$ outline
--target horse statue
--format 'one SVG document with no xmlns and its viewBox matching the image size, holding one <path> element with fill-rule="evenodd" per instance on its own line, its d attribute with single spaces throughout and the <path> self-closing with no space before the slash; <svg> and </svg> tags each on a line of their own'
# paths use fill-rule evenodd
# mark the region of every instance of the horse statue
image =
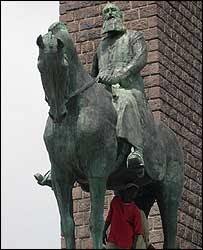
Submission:
<svg viewBox="0 0 203 250">
<path fill-rule="evenodd" d="M 150 169 L 145 170 L 144 177 L 140 178 L 136 170 L 127 169 L 125 165 L 127 154 L 125 159 L 120 160 L 119 156 L 120 148 L 116 132 L 117 114 L 112 102 L 112 95 L 99 83 L 87 73 L 80 61 L 70 35 L 65 27 L 60 21 L 50 26 L 48 33 L 37 38 L 37 44 L 39 48 L 38 66 L 45 95 L 45 99 L 50 108 L 44 134 L 44 140 L 51 164 L 51 183 L 58 205 L 61 222 L 61 230 L 64 236 L 67 248 L 74 249 L 75 245 L 72 190 L 74 183 L 78 182 L 85 191 L 90 192 L 91 207 L 90 222 L 90 229 L 93 241 L 93 249 L 103 249 L 102 237 L 104 222 L 103 214 L 105 193 L 107 189 L 116 190 L 121 186 L 129 182 L 139 184 L 140 190 L 136 202 L 147 216 L 153 204 L 157 199 L 163 225 L 164 237 L 164 248 L 169 249 L 176 247 L 176 237 L 177 213 L 183 185 L 183 154 L 174 133 L 161 122 L 156 121 L 156 128 L 161 137 L 156 139 L 162 146 L 163 152 L 162 156 L 163 164 L 159 170 L 160 176 L 159 180 L 153 180 Z M 153 149 L 151 145 L 151 138 L 149 138 L 144 155 L 145 162 L 150 163 L 150 156 Z"/>
</svg>

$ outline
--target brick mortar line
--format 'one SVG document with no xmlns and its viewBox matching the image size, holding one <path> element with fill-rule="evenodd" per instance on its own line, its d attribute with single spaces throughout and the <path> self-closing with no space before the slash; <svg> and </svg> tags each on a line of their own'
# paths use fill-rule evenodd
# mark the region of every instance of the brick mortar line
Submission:
<svg viewBox="0 0 203 250">
<path fill-rule="evenodd" d="M 156 232 L 157 231 L 161 231 L 159 230 L 163 231 L 163 230 L 162 226 L 161 228 L 158 228 L 150 230 L 152 233 L 152 231 Z M 163 242 L 164 241 L 160 242 L 163 243 Z M 157 241 L 156 243 L 158 243 Z"/>
<path fill-rule="evenodd" d="M 187 187 L 186 188 L 184 184 L 184 189 L 191 192 L 192 193 L 198 196 L 198 197 L 202 197 L 202 195 L 200 194 L 198 194 L 194 192 L 190 189 Z M 184 177 L 185 176 L 189 177 L 189 179 L 195 181 L 195 180 L 191 178 L 191 177 L 184 173 Z M 193 207 L 200 209 L 202 208 L 195 206 L 193 203 Z M 201 187 L 202 185 L 202 183 L 200 183 L 196 181 Z M 192 217 L 191 214 L 190 217 Z"/>
<path fill-rule="evenodd" d="M 153 243 L 153 245 L 156 244 L 163 244 L 163 241 L 157 241 Z M 155 231 L 154 228 L 153 230 L 149 230 L 151 231 Z"/>
<path fill-rule="evenodd" d="M 197 172 L 201 174 L 203 173 L 201 171 L 194 168 L 194 166 L 192 166 L 192 165 L 188 163 L 186 159 L 184 159 L 184 168 L 186 164 L 187 165 L 193 169 Z M 184 172 L 184 176 L 188 177 L 189 179 L 194 181 L 198 183 L 200 185 L 202 185 L 202 183 L 198 182 L 197 179 L 194 178 L 188 175 Z"/>
<path fill-rule="evenodd" d="M 188 75 L 194 79 L 194 77 L 184 69 L 176 64 L 176 63 L 165 55 L 160 49 L 159 47 L 158 50 L 153 50 L 156 51 L 157 51 L 164 55 L 167 59 L 171 61 L 182 70 L 188 74 Z M 176 74 L 176 72 L 174 72 L 174 71 L 170 69 L 169 71 L 175 73 L 176 76 L 182 81 L 185 82 L 182 78 L 178 77 L 180 76 Z M 194 87 L 187 83 L 186 84 L 193 89 L 196 93 L 200 94 L 199 92 L 194 89 Z M 161 41 L 165 46 L 170 47 L 159 38 L 158 37 L 159 42 Z M 184 90 L 182 90 L 178 88 L 180 90 L 188 96 L 192 98 L 193 100 L 193 97 L 189 96 L 188 93 L 185 93 Z M 159 60 L 158 62 L 167 69 L 165 65 L 163 65 Z M 179 58 L 180 56 L 184 61 L 184 62 L 188 63 L 184 60 L 186 59 L 183 59 L 179 54 Z M 199 81 L 195 79 L 200 85 L 201 85 L 201 81 L 200 83 Z M 197 71 L 200 73 L 202 73 L 196 69 L 196 68 L 192 66 Z M 164 79 L 169 80 L 167 79 L 162 75 L 161 75 Z M 152 75 L 159 74 L 160 76 L 160 73 L 156 73 Z M 181 45 L 180 47 L 182 48 Z M 176 53 L 175 51 L 174 53 Z"/>
<path fill-rule="evenodd" d="M 182 92 L 188 97 L 192 99 L 193 99 L 194 102 L 201 106 L 202 104 L 203 103 L 198 103 L 195 99 L 194 101 L 194 97 L 192 95 L 188 95 L 188 93 L 187 93 L 182 89 L 179 88 L 178 85 L 174 85 L 173 82 L 168 80 L 163 74 L 159 73 L 161 76 L 162 77 L 166 80 L 168 81 L 179 90 Z M 192 86 L 189 84 L 184 80 L 177 75 L 179 74 L 177 74 L 173 71 L 170 69 L 166 68 L 165 64 L 164 66 L 161 62 L 159 62 L 161 65 L 172 73 L 176 75 L 178 79 L 179 79 L 186 84 L 193 90 L 198 94 L 202 95 L 200 94 L 202 93 L 200 93 L 194 89 L 194 86 Z M 194 112 L 198 114 L 199 116 L 201 114 L 199 114 L 194 110 Z M 185 105 L 187 106 L 186 103 Z"/>
<path fill-rule="evenodd" d="M 153 109 L 152 113 L 155 112 L 161 112 L 161 109 Z"/>
<path fill-rule="evenodd" d="M 177 42 L 171 38 L 160 28 L 159 28 L 162 33 L 163 33 L 172 40 L 180 47 L 189 54 L 195 59 L 199 62 L 200 65 L 202 65 L 202 62 L 201 62 L 192 54 L 184 48 Z M 164 41 L 159 38 L 158 37 L 159 42 L 161 42 L 180 57 L 182 60 L 188 64 L 188 63 L 185 59 L 184 57 L 183 57 L 172 48 L 167 45 Z M 189 62 L 189 65 L 197 71 L 201 73 L 200 71 L 191 64 Z M 163 52 L 163 51 L 160 50 L 160 46 L 158 50 L 158 51 L 164 55 L 168 58 Z M 201 52 L 200 50 L 197 51 Z M 191 73 L 190 75 L 192 76 Z M 197 81 L 200 83 L 198 80 Z M 179 65 L 178 67 L 180 67 Z M 184 70 L 185 72 L 185 69 Z"/>
<path fill-rule="evenodd" d="M 198 197 L 202 197 L 202 195 L 200 194 L 198 194 L 194 192 L 184 185 L 184 190 L 185 188 L 188 192 L 189 191 L 194 194 L 198 196 Z M 195 180 L 193 179 L 187 175 L 184 173 L 184 176 L 185 174 L 188 178 L 189 177 L 189 179 Z M 203 184 L 201 183 L 197 183 L 201 186 Z M 194 203 L 193 205 L 194 207 L 200 209 L 199 207 L 195 207 Z M 199 220 L 198 218 L 197 220 Z M 186 201 L 186 200 L 185 199 L 185 201 Z M 188 213 L 188 215 L 189 215 L 189 214 Z"/>
<path fill-rule="evenodd" d="M 160 212 L 159 210 L 159 213 L 151 215 L 150 216 L 150 212 L 148 216 L 148 217 L 153 219 L 159 216 L 160 217 L 161 217 Z M 155 203 L 154 202 L 154 204 L 155 204 Z M 158 205 L 157 204 L 157 206 L 158 206 Z"/>
<path fill-rule="evenodd" d="M 178 209 L 179 211 L 180 212 L 185 214 L 196 220 L 197 220 L 197 221 L 202 223 L 202 220 L 195 217 L 193 217 L 188 213 L 184 211 L 179 207 Z M 183 198 L 181 200 L 186 202 L 190 204 L 188 205 L 191 205 L 196 208 L 202 211 L 199 207 L 197 207 L 192 203 L 190 201 L 186 200 Z M 189 189 L 185 188 L 186 189 L 191 192 Z M 178 221 L 178 223 L 181 223 L 182 225 L 182 223 Z M 194 230 L 196 231 L 195 228 Z M 201 197 L 200 195 L 199 197 Z"/>
<path fill-rule="evenodd" d="M 181 43 L 179 43 L 173 39 L 168 36 L 163 30 L 159 28 L 159 31 L 163 33 L 172 40 L 173 40 L 175 44 L 179 46 L 182 50 L 185 50 L 182 52 L 185 52 L 194 58 L 194 60 L 198 61 L 199 65 L 202 65 L 202 63 L 199 58 L 197 60 L 197 57 L 182 46 L 181 47 Z M 185 59 L 181 54 L 180 56 L 180 53 L 176 51 L 165 43 L 164 41 L 159 38 L 159 42 L 161 41 L 162 43 L 175 53 L 180 57 L 181 57 L 182 60 L 188 64 L 197 71 L 201 73 L 202 72 L 187 61 Z M 159 51 L 163 54 L 164 54 L 162 50 L 161 52 L 160 48 Z M 198 49 L 195 50 L 198 50 L 199 53 L 202 51 Z M 199 82 L 198 79 L 197 81 Z M 184 70 L 185 72 L 185 69 Z"/>
<path fill-rule="evenodd" d="M 190 122 L 194 123 L 197 128 L 198 129 L 202 129 L 202 126 L 200 126 L 192 119 L 189 118 L 191 117 L 186 116 L 185 113 L 182 112 L 181 109 L 179 111 L 175 106 L 171 106 L 173 105 L 171 104 L 166 100 L 162 97 L 161 96 L 161 100 L 165 103 L 166 103 L 177 112 L 179 113 L 189 120 L 189 122 Z M 189 128 L 188 128 L 180 121 L 181 122 L 176 121 L 178 124 L 179 122 L 181 126 L 182 125 L 186 128 L 191 132 L 197 136 L 197 137 L 201 137 L 201 136 L 197 134 L 197 133 L 193 131 Z M 178 102 L 179 100 L 168 92 L 162 87 L 162 89 L 166 91 L 168 95 L 172 97 L 173 98 L 175 98 Z M 173 118 L 168 114 L 164 112 L 164 110 L 161 111 L 166 114 L 174 120 L 176 119 Z M 193 112 L 194 111 L 187 106 L 182 103 L 182 104 L 188 108 Z M 201 115 L 198 115 L 198 117 L 201 117 Z"/>
<path fill-rule="evenodd" d="M 162 96 L 161 99 L 164 103 L 165 102 L 177 112 L 179 113 L 189 120 L 189 122 L 190 122 L 194 123 L 197 128 L 198 129 L 202 129 L 202 125 L 201 127 L 194 119 L 189 116 L 186 115 L 181 109 L 177 109 L 177 107 L 176 107 L 171 104 L 165 99 Z M 194 113 L 199 117 L 197 118 L 201 118 L 201 115 L 196 113 L 196 112 L 192 111 L 194 110 L 190 108 L 182 102 L 180 102 L 180 100 L 176 97 L 167 91 L 166 88 L 162 87 L 161 88 L 165 91 L 166 91 L 170 98 L 171 97 L 177 100 L 180 104 L 182 104 L 188 109 Z M 189 128 L 188 130 L 194 134 L 199 137 L 201 137 L 201 136 L 197 134 L 197 133 L 193 131 Z M 186 126 L 182 123 L 177 121 L 179 123 L 184 126 Z M 165 111 L 163 110 L 162 110 L 163 112 Z"/>
<path fill-rule="evenodd" d="M 195 205 L 189 201 L 184 199 L 183 197 L 181 200 L 187 202 L 188 204 L 193 206 L 198 209 L 202 211 L 199 207 L 195 207 Z M 179 211 L 186 214 L 187 215 L 191 217 L 188 213 L 184 211 L 179 207 Z M 202 220 L 201 219 L 195 218 L 196 220 L 202 223 Z M 178 223 L 180 223 L 179 221 Z M 189 191 L 190 191 L 190 190 L 189 189 Z M 180 203 L 181 203 L 181 202 L 180 201 Z M 192 218 L 193 218 L 193 217 L 192 216 Z"/>
<path fill-rule="evenodd" d="M 152 86 L 144 86 L 144 89 L 145 91 L 152 88 L 156 87 L 160 87 L 160 85 L 156 84 Z M 158 98 L 161 98 L 159 97 L 152 97 L 154 98 L 150 98 L 150 100 Z M 151 75 L 147 75 L 147 76 L 160 75 L 158 74 L 153 74 Z"/>
<path fill-rule="evenodd" d="M 173 39 L 159 27 L 158 26 L 158 30 L 161 32 L 165 34 L 165 36 L 169 38 L 174 41 L 175 45 L 176 44 L 189 54 L 194 58 L 200 63 L 201 66 L 202 64 L 202 62 L 193 55 L 190 51 L 186 49 L 182 46 L 181 47 L 181 43 L 179 43 Z M 174 48 L 169 47 L 165 42 L 158 37 L 159 42 L 161 41 L 163 44 L 169 48 L 180 57 L 181 57 L 182 60 L 184 60 L 184 62 L 189 63 L 184 59 L 186 58 L 182 57 L 179 53 L 176 53 L 178 52 L 172 49 Z M 191 64 L 190 65 L 195 69 L 197 70 L 195 71 L 201 72 L 197 69 Z M 200 53 L 202 51 L 198 49 L 197 49 Z M 159 51 L 161 52 L 160 49 Z M 163 52 L 162 53 L 163 55 Z"/>
<path fill-rule="evenodd" d="M 168 3 L 169 5 L 183 16 L 199 30 L 199 28 L 195 25 L 194 24 L 190 19 L 181 12 L 175 7 L 169 2 L 171 1 L 168 1 Z M 202 20 L 198 18 L 200 17 L 197 17 L 194 13 L 193 14 L 189 8 L 183 5 L 189 12 L 199 20 L 201 21 Z M 203 10 L 198 7 L 198 6 L 194 6 L 197 8 L 201 11 Z M 165 9 L 163 7 L 161 7 L 162 9 L 166 10 L 167 9 L 168 10 L 167 8 Z M 167 11 L 166 11 L 168 15 L 169 13 L 169 15 L 171 14 Z M 174 19 L 173 16 L 172 18 Z"/>
<path fill-rule="evenodd" d="M 95 3 L 95 1 L 91 1 L 94 3 L 90 4 L 87 4 L 87 6 L 83 6 L 74 8 L 69 10 L 66 9 L 66 11 L 74 11 L 80 9 L 88 8 L 89 7 L 93 7 L 99 5 L 101 5 L 101 3 Z M 69 1 L 65 1 L 64 5 L 65 4 L 67 3 L 65 2 L 69 2 Z M 72 2 L 76 2 L 78 1 L 74 1 Z"/>
<path fill-rule="evenodd" d="M 188 43 L 191 44 L 193 43 L 186 38 L 188 37 L 183 36 L 185 35 L 180 34 L 180 31 L 176 31 L 178 30 L 170 25 L 172 24 L 170 24 L 161 18 L 162 17 L 158 15 L 158 19 L 159 18 L 165 23 L 172 29 L 174 30 L 186 40 L 187 40 Z M 176 20 L 175 20 L 179 25 L 184 27 L 185 28 L 181 23 Z M 157 23 L 157 29 L 159 29 L 163 32 L 165 33 L 160 27 L 159 28 Z M 202 42 L 202 41 L 195 37 L 201 44 Z M 194 37 L 194 34 L 190 32 L 188 33 L 192 34 Z M 171 37 L 170 38 L 173 40 Z M 195 48 L 193 45 L 192 46 Z"/>
<path fill-rule="evenodd" d="M 150 98 L 151 97 L 147 98 L 147 100 L 148 102 L 152 100 L 153 101 L 154 100 L 161 99 L 161 98 L 159 95 L 158 97 L 154 97 Z M 154 110 L 155 111 L 161 111 L 161 107 L 160 109 Z M 157 85 L 155 86 L 153 87 L 161 87 Z M 146 88 L 149 89 L 154 88 L 152 87 L 148 87 L 150 88 Z"/>
<path fill-rule="evenodd" d="M 186 159 L 184 159 L 184 167 L 186 163 L 188 166 L 189 166 L 194 170 L 199 173 L 201 173 L 201 171 L 196 168 L 194 168 L 196 167 L 191 165 L 191 163 L 190 165 Z M 186 152 L 190 154 L 194 157 L 194 158 L 199 160 L 199 161 L 203 161 L 198 159 L 198 158 L 191 154 L 193 153 L 190 152 Z M 194 180 L 194 179 L 190 177 L 190 179 Z M 185 174 L 187 177 L 189 176 Z M 198 184 L 199 184 L 199 183 L 198 182 Z"/>
<path fill-rule="evenodd" d="M 175 134 L 179 135 L 181 137 L 189 142 L 196 147 L 202 151 L 202 148 L 199 147 L 192 142 L 187 138 L 181 134 L 176 130 L 172 128 L 169 128 L 175 132 Z M 201 161 L 203 160 L 201 159 L 198 157 L 197 157 L 191 152 L 187 150 L 183 150 L 189 153 L 195 158 Z M 176 121 L 178 124 L 178 122 L 171 117 L 165 113 L 164 113 L 165 115 L 174 121 Z M 191 132 L 189 129 L 187 129 L 183 124 L 182 127 L 183 127 L 190 131 Z M 165 122 L 161 120 L 161 121 L 165 123 Z M 193 131 L 192 134 L 194 134 Z M 193 167 L 194 169 L 196 168 L 194 167 Z"/>
<path fill-rule="evenodd" d="M 203 126 L 199 126 L 194 120 L 189 118 L 180 110 L 179 110 L 174 106 L 173 106 L 162 97 L 158 97 L 161 98 L 163 102 L 165 102 L 171 107 L 177 111 L 177 112 L 182 114 L 183 116 L 188 118 L 189 120 L 189 121 L 193 122 L 200 130 L 202 127 Z M 167 89 L 161 86 L 160 88 L 164 89 L 167 93 L 168 94 L 177 100 L 178 102 L 183 104 L 196 114 L 200 117 L 201 117 L 201 115 L 193 111 L 194 110 L 190 108 L 186 105 L 173 95 L 166 90 Z M 200 137 L 199 135 L 198 135 L 194 132 L 189 129 L 188 130 L 197 136 Z M 178 123 L 182 124 L 183 123 L 179 122 L 175 121 Z M 184 123 L 183 126 L 185 126 Z"/>
<path fill-rule="evenodd" d="M 190 19 L 186 16 L 170 3 L 170 1 L 167 1 L 170 6 L 174 9 L 175 9 L 175 11 L 180 13 L 181 15 L 187 19 L 187 21 L 191 23 L 199 30 L 199 28 L 195 25 L 194 24 Z M 175 20 L 177 20 L 172 17 L 172 15 L 168 12 L 168 8 L 164 8 L 164 7 L 159 5 L 159 8 L 163 9 L 163 10 Z M 198 20 L 202 21 L 201 19 L 191 12 L 188 8 L 183 5 L 181 6 L 183 6 L 190 12 L 192 16 L 195 16 Z M 203 10 L 201 9 L 197 6 L 196 6 L 201 12 Z"/>
<path fill-rule="evenodd" d="M 181 137 L 186 140 L 188 140 L 186 141 L 192 144 L 192 145 L 196 147 L 200 150 L 202 151 L 202 147 L 201 149 L 200 147 L 196 145 L 187 138 L 181 134 L 176 130 L 170 127 L 169 128 L 175 132 L 175 134 L 179 135 Z M 184 149 L 184 151 L 191 154 L 194 158 L 199 160 L 202 161 L 202 159 L 200 159 L 200 158 L 196 156 L 191 152 L 186 149 Z M 173 118 L 167 115 L 168 117 L 174 121 L 175 121 Z M 190 166 L 197 170 L 197 169 L 189 164 L 188 165 Z M 183 127 L 187 129 L 185 126 L 181 126 Z M 167 114 L 165 113 L 164 113 L 165 115 Z M 163 122 L 162 119 L 161 121 Z"/>
<path fill-rule="evenodd" d="M 185 227 L 186 228 L 192 229 L 193 230 L 198 233 L 199 233 L 199 232 L 188 226 L 187 226 L 181 222 L 179 220 L 178 223 L 179 224 Z M 181 212 L 185 214 L 187 213 L 180 211 Z M 180 237 L 180 235 L 176 235 L 179 237 Z M 182 236 L 182 235 L 181 234 L 181 236 Z"/>
<path fill-rule="evenodd" d="M 181 12 L 178 10 L 178 11 L 180 14 L 181 15 L 190 23 L 193 25 L 191 26 L 195 26 L 193 27 L 198 29 L 198 31 L 201 31 L 199 32 L 203 31 L 200 29 L 199 28 L 193 21 L 189 19 L 187 15 L 185 15 Z M 184 6 L 190 13 L 190 14 L 196 18 L 197 20 L 202 22 L 202 21 L 199 16 L 198 18 L 197 15 L 191 12 L 188 8 Z M 170 6 L 176 10 L 177 10 L 176 8 L 171 5 L 170 1 L 168 2 Z M 188 26 L 182 25 L 184 26 L 188 31 L 187 27 Z M 201 12 L 202 10 L 196 6 Z M 166 12 L 170 15 L 167 11 Z M 172 17 L 173 19 L 175 18 L 173 17 Z M 189 32 L 191 33 L 190 30 Z M 176 18 L 175 20 L 177 20 Z"/>
<path fill-rule="evenodd" d="M 181 55 L 180 55 L 179 51 L 178 53 L 164 41 L 159 38 L 159 42 L 161 42 L 171 50 L 177 55 L 185 62 L 187 63 L 185 64 L 188 64 L 197 71 L 201 73 L 201 71 L 195 67 L 194 67 L 192 63 L 188 63 L 188 61 Z M 192 54 L 184 48 L 177 42 L 171 38 L 160 28 L 159 28 L 162 33 L 164 33 L 167 38 L 169 38 L 177 45 L 187 53 L 191 55 L 194 59 L 198 61 L 201 66 L 202 64 L 202 62 L 201 62 Z M 159 50 L 159 52 L 160 52 L 168 58 L 163 52 L 164 51 Z M 199 53 L 200 52 L 202 51 L 198 49 Z M 197 81 L 199 82 L 198 79 Z"/>
<path fill-rule="evenodd" d="M 192 75 L 189 71 L 188 73 L 187 69 L 183 69 L 183 67 L 178 64 L 172 59 L 171 59 L 166 55 L 165 55 L 163 51 L 161 53 L 161 49 L 159 52 L 168 60 L 172 62 L 174 64 L 180 69 L 185 72 L 193 79 L 198 82 L 199 85 L 201 85 L 201 81 L 200 83 L 199 79 L 195 78 L 194 75 Z M 193 66 L 190 63 L 189 66 L 190 64 L 190 68 L 192 68 L 200 74 L 201 74 L 201 72 Z M 173 71 L 170 67 L 170 71 L 171 71 L 176 75 L 178 76 L 179 75 L 174 72 L 176 71 Z M 165 68 L 166 66 L 160 61 L 159 60 L 160 64 L 162 64 Z M 184 63 L 188 64 L 185 59 L 181 59 L 185 62 Z M 175 51 L 174 53 L 180 57 L 182 56 L 178 55 Z M 164 42 L 162 42 L 164 45 L 168 47 Z M 191 85 L 187 83 L 187 85 L 191 86 Z M 198 94 L 199 92 L 195 90 Z M 167 69 L 169 69 L 168 67 Z M 194 88 L 193 86 L 192 88 Z"/>
<path fill-rule="evenodd" d="M 198 116 L 202 116 L 195 111 L 197 110 L 194 110 L 191 108 L 186 104 L 180 100 L 175 96 L 169 92 L 168 91 L 164 85 L 159 85 L 161 84 L 157 85 L 147 87 L 147 86 L 143 88 L 147 89 L 155 87 L 159 87 L 164 89 L 166 92 L 179 101 L 179 103 L 183 103 L 186 106 L 191 110 L 195 112 Z M 203 104 L 201 104 L 194 100 L 194 97 L 192 97 L 187 94 L 181 89 L 176 86 L 178 85 L 174 85 L 174 84 L 170 82 L 171 84 L 179 90 L 185 95 L 190 98 L 197 104 L 201 106 Z M 161 77 L 168 81 L 169 81 L 169 80 L 165 78 L 162 74 L 159 73 L 160 76 L 161 74 Z M 197 94 L 201 94 L 200 93 L 196 91 L 193 89 Z M 160 63 L 160 64 L 166 68 L 163 64 Z M 201 126 L 197 125 L 197 126 L 201 128 Z"/>
<path fill-rule="evenodd" d="M 201 233 L 194 229 L 188 226 L 188 228 L 194 230 L 192 231 L 196 231 L 191 234 L 193 234 L 197 233 L 200 234 L 201 234 Z M 187 228 L 187 226 L 180 222 L 177 222 L 185 228 Z M 183 238 L 181 239 L 186 239 L 186 240 L 188 239 L 182 236 L 184 235 L 178 235 L 176 236 Z M 197 246 L 201 246 L 199 245 L 198 245 L 192 241 L 191 242 L 191 243 Z"/>
<path fill-rule="evenodd" d="M 201 11 L 203 9 L 201 8 L 196 5 L 194 6 L 199 9 Z M 188 7 L 184 7 L 187 9 L 194 15 L 196 14 L 192 13 Z M 195 1 L 198 2 L 203 2 L 201 1 Z"/>
</svg>

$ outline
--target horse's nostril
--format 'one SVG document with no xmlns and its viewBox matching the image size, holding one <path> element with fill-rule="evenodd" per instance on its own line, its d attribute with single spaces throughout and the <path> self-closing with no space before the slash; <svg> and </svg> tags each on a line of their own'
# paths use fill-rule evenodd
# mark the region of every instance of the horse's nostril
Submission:
<svg viewBox="0 0 203 250">
<path fill-rule="evenodd" d="M 66 116 L 67 112 L 64 112 L 59 116 L 54 117 L 51 113 L 50 111 L 49 114 L 49 115 L 52 120 L 56 123 L 59 123 L 63 121 Z"/>
</svg>

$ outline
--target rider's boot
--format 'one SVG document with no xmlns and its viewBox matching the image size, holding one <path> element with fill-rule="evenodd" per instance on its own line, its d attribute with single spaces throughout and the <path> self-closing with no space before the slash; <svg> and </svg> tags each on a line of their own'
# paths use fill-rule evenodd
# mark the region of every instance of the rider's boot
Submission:
<svg viewBox="0 0 203 250">
<path fill-rule="evenodd" d="M 131 146 L 131 153 L 128 155 L 127 160 L 127 168 L 131 169 L 135 169 L 137 172 L 137 176 L 140 178 L 144 177 L 144 162 L 142 150 L 141 148 L 136 148 L 136 151 L 133 146 L 132 148 Z"/>
</svg>

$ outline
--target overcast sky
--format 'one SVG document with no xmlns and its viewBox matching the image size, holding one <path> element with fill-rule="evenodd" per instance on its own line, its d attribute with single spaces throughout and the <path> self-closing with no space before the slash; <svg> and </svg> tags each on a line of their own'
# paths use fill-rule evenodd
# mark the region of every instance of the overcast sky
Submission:
<svg viewBox="0 0 203 250">
<path fill-rule="evenodd" d="M 37 69 L 38 48 L 36 44 L 37 37 L 46 33 L 49 26 L 54 22 L 59 20 L 59 1 L 1 1 L 1 52 L 2 66 L 1 71 L 2 75 L 1 98 L 1 162 L 1 248 L 8 249 L 53 249 L 60 248 L 60 238 L 59 213 L 53 191 L 49 188 L 39 186 L 33 176 L 37 172 L 45 173 L 50 167 L 48 156 L 43 140 L 43 134 L 48 113 L 48 106 L 44 99 L 44 92 L 41 84 L 40 75 Z"/>
</svg>

